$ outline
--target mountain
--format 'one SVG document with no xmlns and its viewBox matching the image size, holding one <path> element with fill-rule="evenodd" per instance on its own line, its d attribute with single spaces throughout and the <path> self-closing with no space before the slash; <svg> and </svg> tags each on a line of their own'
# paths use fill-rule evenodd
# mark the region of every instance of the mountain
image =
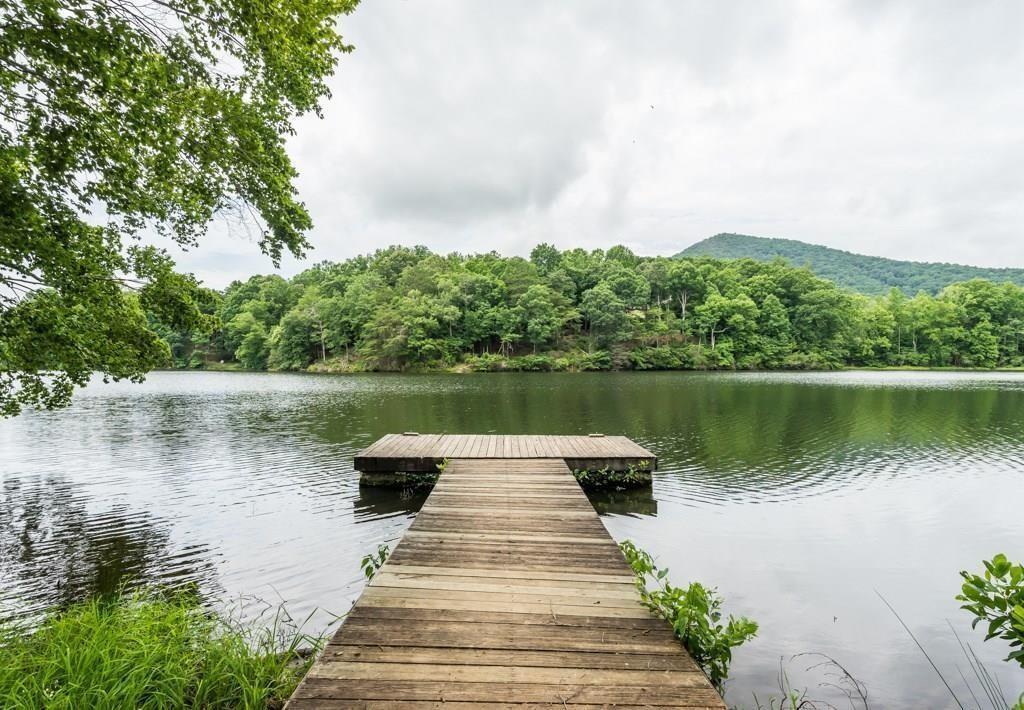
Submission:
<svg viewBox="0 0 1024 710">
<path fill-rule="evenodd" d="M 796 266 L 807 266 L 816 274 L 847 288 L 867 294 L 881 294 L 893 287 L 899 288 L 909 295 L 924 291 L 935 294 L 951 283 L 979 278 L 1000 282 L 1011 282 L 1024 287 L 1024 269 L 1010 268 L 986 268 L 954 264 L 905 261 L 858 254 L 790 239 L 766 238 L 736 234 L 722 233 L 703 240 L 688 247 L 675 256 L 709 256 L 719 258 L 751 258 L 762 262 L 781 258 Z"/>
</svg>

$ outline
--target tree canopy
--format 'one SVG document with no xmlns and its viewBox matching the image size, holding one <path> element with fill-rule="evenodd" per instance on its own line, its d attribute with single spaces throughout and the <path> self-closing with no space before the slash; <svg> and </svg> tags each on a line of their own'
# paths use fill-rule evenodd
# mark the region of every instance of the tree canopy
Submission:
<svg viewBox="0 0 1024 710">
<path fill-rule="evenodd" d="M 203 367 L 233 361 L 252 369 L 353 371 L 451 368 L 471 370 L 821 368 L 892 365 L 981 367 L 1024 366 L 1024 288 L 977 279 L 949 286 L 936 296 L 922 292 L 910 297 L 897 290 L 875 298 L 847 291 L 807 270 L 776 261 L 637 257 L 624 248 L 561 251 L 542 243 L 525 259 L 489 253 L 437 255 L 422 247 L 392 247 L 339 263 L 322 262 L 288 280 L 273 274 L 235 282 L 204 307 L 224 325 L 210 337 L 172 329 L 162 330 L 179 367 Z"/>
<path fill-rule="evenodd" d="M 166 253 L 142 242 L 166 238 L 188 248 L 197 244 L 217 214 L 245 220 L 258 230 L 260 248 L 276 264 L 285 251 L 302 256 L 311 219 L 292 186 L 296 174 L 284 146 L 295 116 L 318 111 L 339 54 L 351 50 L 337 30 L 337 18 L 352 11 L 358 0 L 285 0 L 260 4 L 241 0 L 0 0 L 0 413 L 13 414 L 26 405 L 60 406 L 95 370 L 109 377 L 137 379 L 167 358 L 167 345 L 149 328 L 154 318 L 176 331 L 210 331 L 216 326 L 207 293 L 191 277 L 176 274 Z"/>
</svg>

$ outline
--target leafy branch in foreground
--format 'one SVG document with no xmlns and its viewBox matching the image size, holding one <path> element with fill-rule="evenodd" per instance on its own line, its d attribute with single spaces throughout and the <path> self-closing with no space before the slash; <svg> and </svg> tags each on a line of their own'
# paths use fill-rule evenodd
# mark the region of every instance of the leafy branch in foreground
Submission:
<svg viewBox="0 0 1024 710">
<path fill-rule="evenodd" d="M 1011 563 L 1004 554 L 998 554 L 990 561 L 982 561 L 986 570 L 980 575 L 961 570 L 961 575 L 965 581 L 962 587 L 962 593 L 955 598 L 964 603 L 961 608 L 975 615 L 972 628 L 983 622 L 987 623 L 986 641 L 997 637 L 1009 642 L 1011 651 L 1005 660 L 1015 662 L 1024 668 L 1024 565 Z"/>
<path fill-rule="evenodd" d="M 337 18 L 354 10 L 357 0 L 286 0 L 264 3 L 187 0 L 143 2 L 80 0 L 0 0 L 0 267 L 0 414 L 15 414 L 24 406 L 59 406 L 67 403 L 73 388 L 84 384 L 93 370 L 114 378 L 136 379 L 168 359 L 166 348 L 148 326 L 143 310 L 173 315 L 167 326 L 190 331 L 201 322 L 195 281 L 172 272 L 164 252 L 137 244 L 142 235 L 165 237 L 186 249 L 196 245 L 213 217 L 225 214 L 256 228 L 261 249 L 277 264 L 285 250 L 301 257 L 312 220 L 293 187 L 296 172 L 284 145 L 297 116 L 318 112 L 339 54 L 352 50 L 338 34 Z"/>
<path fill-rule="evenodd" d="M 650 555 L 627 540 L 619 545 L 636 577 L 636 585 L 646 606 L 670 622 L 676 635 L 716 688 L 721 692 L 732 658 L 732 649 L 755 637 L 758 627 L 755 622 L 745 617 L 736 618 L 730 615 L 723 626 L 722 622 L 721 599 L 715 590 L 693 581 L 687 588 L 673 586 L 668 580 L 669 569 L 659 569 Z M 647 588 L 653 582 L 654 589 Z"/>
</svg>

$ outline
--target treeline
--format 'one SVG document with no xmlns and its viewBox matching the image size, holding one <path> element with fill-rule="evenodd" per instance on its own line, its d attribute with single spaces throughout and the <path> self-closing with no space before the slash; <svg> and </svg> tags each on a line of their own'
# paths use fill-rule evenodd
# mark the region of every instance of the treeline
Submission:
<svg viewBox="0 0 1024 710">
<path fill-rule="evenodd" d="M 708 256 L 716 258 L 751 258 L 761 261 L 771 261 L 780 257 L 793 264 L 807 266 L 816 274 L 849 289 L 870 295 L 884 295 L 892 288 L 899 288 L 910 295 L 922 291 L 935 295 L 944 288 L 955 283 L 979 278 L 1002 282 L 1009 282 L 1024 286 L 1024 269 L 979 267 L 947 263 L 928 263 L 898 260 L 858 254 L 819 245 L 789 239 L 767 238 L 735 234 L 718 234 L 688 247 L 676 256 Z"/>
<path fill-rule="evenodd" d="M 152 317 L 152 325 L 169 344 L 175 367 L 198 368 L 234 362 L 247 369 L 351 371 L 429 369 L 520 370 L 825 368 L 893 365 L 981 367 L 1024 366 L 1024 288 L 976 279 L 951 285 L 934 296 L 922 292 L 910 298 L 896 289 L 879 298 L 856 294 L 782 261 L 762 262 L 746 259 L 638 257 L 626 248 L 562 251 L 542 243 L 526 259 L 489 253 L 437 255 L 422 247 L 392 247 L 339 263 L 322 262 L 289 280 L 272 274 L 234 282 L 222 293 L 205 290 L 203 309 L 220 324 L 209 334 L 175 332 Z"/>
</svg>

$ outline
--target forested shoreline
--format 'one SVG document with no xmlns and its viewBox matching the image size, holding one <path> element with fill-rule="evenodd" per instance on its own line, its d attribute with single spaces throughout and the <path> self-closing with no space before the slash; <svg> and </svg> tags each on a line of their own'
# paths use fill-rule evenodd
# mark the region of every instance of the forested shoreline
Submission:
<svg viewBox="0 0 1024 710">
<path fill-rule="evenodd" d="M 169 346 L 172 367 L 189 368 L 237 366 L 245 369 L 340 372 L 434 370 L 825 369 L 849 366 L 1016 367 L 1024 365 L 1024 288 L 979 279 L 953 284 L 936 295 L 892 292 L 877 298 L 851 292 L 781 260 L 767 263 L 746 259 L 639 257 L 621 245 L 606 250 L 560 250 L 543 243 L 534 248 L 529 259 L 488 254 L 434 254 L 424 247 L 391 247 L 338 263 L 322 262 L 290 279 L 261 275 L 232 283 L 222 292 L 203 288 L 201 307 L 213 325 L 209 332 L 175 331 L 150 314 L 150 324 Z"/>
</svg>

